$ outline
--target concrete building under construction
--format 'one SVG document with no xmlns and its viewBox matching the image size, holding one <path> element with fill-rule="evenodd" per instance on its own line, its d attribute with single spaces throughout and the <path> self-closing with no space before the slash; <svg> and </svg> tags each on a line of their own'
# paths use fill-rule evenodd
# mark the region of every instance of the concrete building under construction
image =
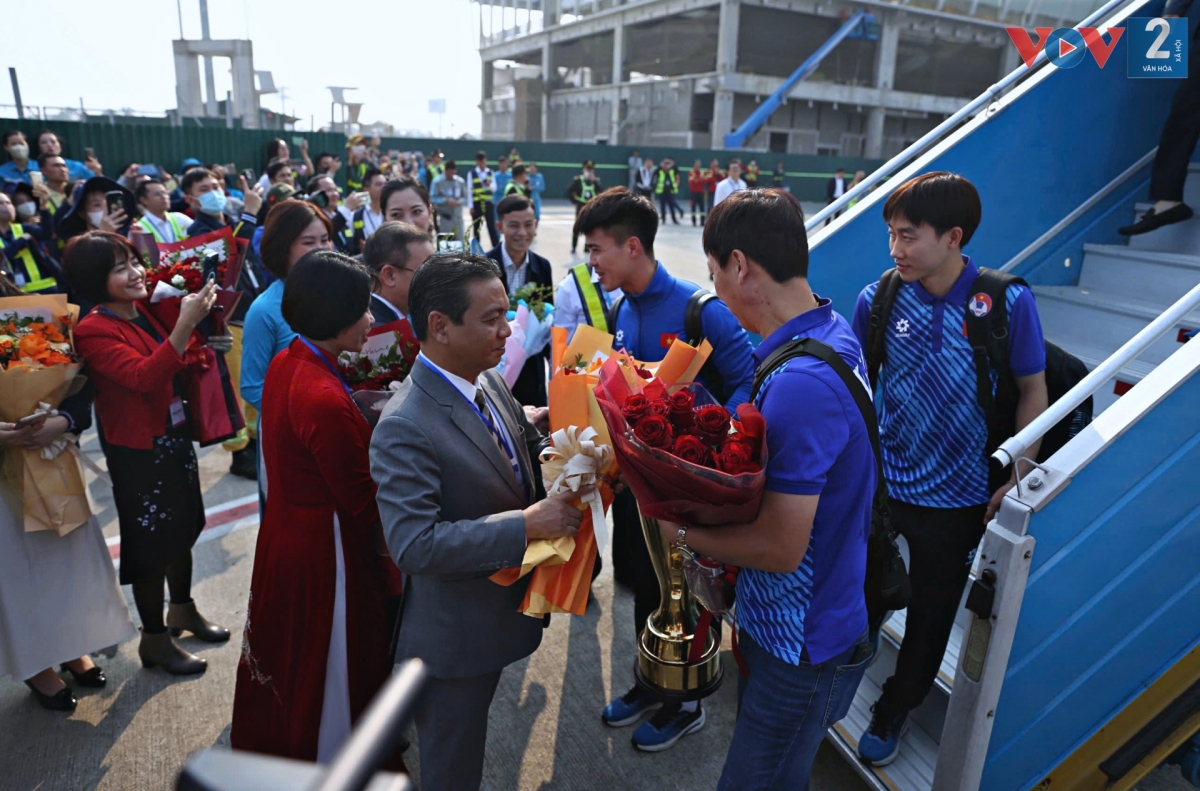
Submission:
<svg viewBox="0 0 1200 791">
<path fill-rule="evenodd" d="M 889 158 L 1022 63 L 1004 27 L 1071 26 L 1101 4 L 1096 0 L 907 0 L 903 2 L 845 2 L 841 0 L 488 0 L 480 5 L 480 52 L 483 63 L 483 139 L 724 148 L 726 134 L 734 131 L 856 12 L 863 8 L 871 14 L 868 33 L 843 40 L 821 61 L 819 68 L 789 90 L 782 105 L 745 141 L 743 148 L 762 151 Z"/>
</svg>

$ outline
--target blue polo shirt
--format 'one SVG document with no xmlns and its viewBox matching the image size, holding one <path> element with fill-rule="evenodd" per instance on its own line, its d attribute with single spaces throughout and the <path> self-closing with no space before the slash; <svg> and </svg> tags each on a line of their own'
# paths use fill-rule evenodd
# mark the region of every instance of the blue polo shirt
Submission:
<svg viewBox="0 0 1200 791">
<path fill-rule="evenodd" d="M 852 647 L 868 626 L 864 590 L 867 541 L 876 482 L 876 464 L 866 425 L 851 393 L 831 366 L 811 356 L 790 360 L 769 376 L 759 393 L 757 404 L 767 423 L 767 490 L 791 495 L 820 495 L 806 552 L 798 570 L 785 574 L 742 568 L 737 580 L 737 623 L 759 645 L 783 661 L 799 666 L 803 649 L 809 664 L 820 664 Z M 833 310 L 829 299 L 819 299 L 819 306 L 792 319 L 762 341 L 754 353 L 759 365 L 786 341 L 809 337 L 831 346 L 857 373 L 866 389 L 867 373 L 862 350 L 847 321 Z"/>
<path fill-rule="evenodd" d="M 626 293 L 626 297 L 617 313 L 614 330 L 614 349 L 625 349 L 636 359 L 647 363 L 661 361 L 676 338 L 694 344 L 702 339 L 686 337 L 685 314 L 688 301 L 700 287 L 694 283 L 673 277 L 661 262 L 656 262 L 656 269 L 649 285 L 639 294 Z M 706 303 L 701 314 L 701 330 L 714 349 L 710 358 L 722 379 L 726 393 L 725 405 L 730 409 L 748 400 L 754 377 L 752 346 L 747 334 L 727 306 L 717 298 Z"/>
<path fill-rule="evenodd" d="M 880 370 L 875 402 L 879 418 L 884 469 L 890 496 L 908 504 L 941 508 L 969 507 L 989 502 L 985 415 L 978 403 L 974 357 L 966 335 L 965 318 L 969 302 L 979 311 L 984 303 L 974 300 L 973 284 L 980 270 L 964 255 L 965 269 L 946 296 L 934 297 L 918 282 L 903 285 L 898 291 L 885 333 L 886 358 Z M 1033 375 L 1045 370 L 1044 339 L 1033 295 L 1026 287 L 1011 285 L 1006 292 L 1009 327 L 1010 368 L 1015 376 Z M 879 282 L 864 288 L 855 307 L 854 330 L 861 343 L 866 345 L 871 305 Z M 999 378 L 993 370 L 991 377 L 993 393 Z"/>
</svg>

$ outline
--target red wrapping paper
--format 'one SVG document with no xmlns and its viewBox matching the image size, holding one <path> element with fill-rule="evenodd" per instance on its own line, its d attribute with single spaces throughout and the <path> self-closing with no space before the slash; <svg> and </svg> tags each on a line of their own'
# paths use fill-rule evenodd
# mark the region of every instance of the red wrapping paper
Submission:
<svg viewBox="0 0 1200 791">
<path fill-rule="evenodd" d="M 712 525 L 751 522 L 758 513 L 765 485 L 766 445 L 763 437 L 765 424 L 754 405 L 742 405 L 737 412 L 745 428 L 753 426 L 761 445 L 761 469 L 755 473 L 732 475 L 685 461 L 667 452 L 649 447 L 635 436 L 621 410 L 626 397 L 639 391 L 655 398 L 663 392 L 662 384 L 653 380 L 636 390 L 632 388 L 615 360 L 610 360 L 599 370 L 600 382 L 593 390 L 608 427 L 618 465 L 627 484 L 635 496 L 643 516 L 683 524 Z M 701 385 L 685 385 L 694 393 L 696 406 L 716 402 Z"/>
</svg>

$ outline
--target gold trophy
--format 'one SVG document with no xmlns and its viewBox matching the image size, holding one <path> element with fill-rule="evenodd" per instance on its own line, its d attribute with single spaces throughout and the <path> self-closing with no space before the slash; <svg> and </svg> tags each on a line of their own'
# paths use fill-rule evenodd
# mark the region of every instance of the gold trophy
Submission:
<svg viewBox="0 0 1200 791">
<path fill-rule="evenodd" d="M 714 620 L 706 635 L 694 635 L 699 619 L 699 608 L 689 591 L 683 569 L 683 554 L 680 549 L 664 541 L 657 520 L 641 516 L 642 528 L 660 587 L 661 605 L 648 619 L 639 641 L 635 678 L 639 685 L 661 698 L 677 701 L 697 700 L 711 695 L 721 684 L 723 672 L 720 656 L 721 633 L 719 621 Z M 697 662 L 688 661 L 694 639 L 705 639 L 705 647 Z"/>
</svg>

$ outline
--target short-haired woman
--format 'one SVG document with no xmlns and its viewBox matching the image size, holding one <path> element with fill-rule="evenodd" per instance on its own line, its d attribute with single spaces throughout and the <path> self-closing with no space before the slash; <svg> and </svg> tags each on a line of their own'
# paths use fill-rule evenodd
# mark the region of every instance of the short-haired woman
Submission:
<svg viewBox="0 0 1200 791">
<path fill-rule="evenodd" d="M 191 598 L 192 547 L 206 523 L 197 460 L 184 403 L 184 353 L 193 330 L 209 313 L 216 299 L 215 285 L 206 285 L 201 291 L 184 297 L 175 327 L 167 334 L 140 312 L 136 303 L 148 296 L 141 256 L 127 239 L 114 233 L 91 231 L 73 240 L 66 249 L 63 264 L 75 293 L 96 307 L 76 326 L 75 343 L 97 392 L 95 406 L 101 445 L 107 459 L 120 526 L 122 551 L 120 582 L 131 585 L 143 630 L 138 652 L 144 667 L 160 665 L 171 674 L 182 675 L 204 672 L 207 663 L 182 649 L 171 638 L 187 631 L 207 643 L 228 641 L 230 632 L 205 620 Z M 170 606 L 165 624 L 163 617 L 164 576 L 170 591 Z"/>
<path fill-rule="evenodd" d="M 366 268 L 341 254 L 319 250 L 303 256 L 288 273 L 282 300 L 282 315 L 299 336 L 270 365 L 263 391 L 262 442 L 270 491 L 257 543 L 241 660 L 238 669 L 231 734 L 233 748 L 327 763 L 348 736 L 352 724 L 390 674 L 389 642 L 383 607 L 394 569 L 383 548 L 368 453 L 371 429 L 352 399 L 336 365 L 340 353 L 361 351 L 372 321 L 369 306 L 373 277 Z"/>
<path fill-rule="evenodd" d="M 260 256 L 265 267 L 276 279 L 253 303 L 245 316 L 240 377 L 240 392 L 244 400 L 261 412 L 263 383 L 271 360 L 288 346 L 296 336 L 283 317 L 280 308 L 286 280 L 293 265 L 310 250 L 332 250 L 332 227 L 328 219 L 318 207 L 306 201 L 287 199 L 276 204 L 267 216 L 260 248 Z"/>
</svg>

